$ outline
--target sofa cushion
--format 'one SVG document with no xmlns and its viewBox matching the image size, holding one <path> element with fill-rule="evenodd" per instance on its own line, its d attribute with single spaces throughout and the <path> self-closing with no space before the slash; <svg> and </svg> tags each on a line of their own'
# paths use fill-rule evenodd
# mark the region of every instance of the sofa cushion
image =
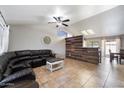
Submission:
<svg viewBox="0 0 124 93">
<path fill-rule="evenodd" d="M 9 64 L 10 66 L 22 63 L 26 61 L 27 60 L 31 60 L 31 57 L 29 56 L 21 56 L 23 57 L 18 57 L 10 61 Z"/>
<path fill-rule="evenodd" d="M 0 56 L 0 69 L 1 73 L 3 73 L 7 67 L 9 60 L 8 55 L 7 57 L 4 53 L 4 55 Z"/>
<path fill-rule="evenodd" d="M 17 58 L 19 62 L 20 61 L 27 60 L 31 58 L 31 56 L 25 56 Z"/>
<path fill-rule="evenodd" d="M 50 50 L 40 50 L 40 54 L 43 55 L 51 55 L 52 53 L 52 51 Z"/>
<path fill-rule="evenodd" d="M 8 53 L 4 53 L 1 57 L 0 55 L 0 80 L 4 77 L 4 73 L 7 74 L 5 73 L 7 68 L 8 68 L 8 65 L 10 61 L 11 60 L 16 57 L 16 54 L 13 52 L 6 52 Z"/>
<path fill-rule="evenodd" d="M 40 55 L 40 53 L 41 55 L 40 50 L 31 50 L 31 52 L 32 56 L 36 55 Z"/>
<path fill-rule="evenodd" d="M 17 57 L 26 56 L 30 56 L 31 55 L 31 51 L 29 50 L 24 50 L 20 51 L 17 51 L 15 52 L 17 56 Z"/>
<path fill-rule="evenodd" d="M 18 58 L 14 58 L 16 59 L 11 60 L 8 65 L 9 66 L 11 66 L 17 63 L 18 63 Z"/>
<path fill-rule="evenodd" d="M 31 61 L 36 62 L 42 62 L 43 59 L 39 58 L 38 59 L 34 59 Z"/>
<path fill-rule="evenodd" d="M 32 54 L 31 59 L 35 59 L 40 58 L 40 55 L 33 55 Z"/>
<path fill-rule="evenodd" d="M 30 67 L 31 69 L 31 65 L 28 63 L 21 63 L 23 64 L 10 65 L 9 65 L 3 75 L 4 78 L 10 75 L 11 74 L 23 69 L 28 68 Z"/>
<path fill-rule="evenodd" d="M 33 59 L 32 62 L 31 66 L 34 68 L 34 67 L 38 67 L 43 65 L 45 60 L 45 64 L 46 62 L 46 61 L 43 57 L 42 59 L 40 58 L 38 59 Z"/>
<path fill-rule="evenodd" d="M 12 74 L 5 78 L 0 82 L 0 86 L 4 86 L 8 83 L 18 79 L 27 75 L 32 74 L 34 77 L 34 74 L 31 68 L 27 68 L 20 71 L 15 72 L 17 73 Z"/>
<path fill-rule="evenodd" d="M 0 70 L 0 82 L 2 80 L 3 76 L 2 72 Z"/>
<path fill-rule="evenodd" d="M 52 51 L 50 50 L 31 50 L 33 56 L 34 55 L 46 55 L 51 56 L 52 55 Z"/>
<path fill-rule="evenodd" d="M 9 59 L 10 60 L 14 59 L 15 57 L 16 59 L 16 55 L 15 52 L 6 52 L 5 54 Z"/>
<path fill-rule="evenodd" d="M 40 57 L 45 57 L 43 58 L 50 57 L 49 53 L 48 55 L 44 54 L 45 55 L 40 55 Z"/>
<path fill-rule="evenodd" d="M 26 80 L 24 80 L 16 82 L 14 82 L 14 84 L 3 87 L 5 88 L 39 88 L 39 85 L 37 81 L 30 79 Z M 23 78 L 30 78 L 30 76 L 26 76 Z"/>
<path fill-rule="evenodd" d="M 12 73 L 14 73 L 23 69 L 27 68 L 31 68 L 31 65 L 27 63 L 20 63 L 22 64 L 18 64 L 11 66 L 13 67 L 9 67 L 12 69 Z"/>
<path fill-rule="evenodd" d="M 10 75 L 12 71 L 12 69 L 8 66 L 6 70 L 3 75 L 4 78 Z"/>
</svg>

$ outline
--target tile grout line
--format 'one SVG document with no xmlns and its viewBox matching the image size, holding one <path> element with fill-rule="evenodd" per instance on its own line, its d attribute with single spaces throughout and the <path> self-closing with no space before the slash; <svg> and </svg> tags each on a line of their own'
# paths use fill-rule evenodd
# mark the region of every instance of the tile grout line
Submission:
<svg viewBox="0 0 124 93">
<path fill-rule="evenodd" d="M 107 76 L 107 77 L 104 82 L 103 88 L 105 88 L 106 83 L 108 79 L 111 72 L 111 70 L 110 70 Z"/>
<path fill-rule="evenodd" d="M 87 83 L 92 77 L 95 73 L 91 75 L 88 79 L 81 87 L 85 88 L 83 87 L 86 83 L 87 85 Z"/>
</svg>

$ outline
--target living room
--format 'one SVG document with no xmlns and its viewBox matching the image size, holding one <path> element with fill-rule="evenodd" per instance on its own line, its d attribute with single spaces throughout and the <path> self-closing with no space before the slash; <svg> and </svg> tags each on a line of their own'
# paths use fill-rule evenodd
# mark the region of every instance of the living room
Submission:
<svg viewBox="0 0 124 93">
<path fill-rule="evenodd" d="M 124 5 L 10 5 L 1 5 L 0 8 L 1 13 L 0 16 L 0 24 L 1 22 L 0 32 L 0 87 L 9 88 L 112 88 L 117 88 L 124 87 L 124 74 L 122 73 L 124 68 L 123 64 L 124 54 L 124 39 L 123 22 L 124 18 L 123 13 Z"/>
</svg>

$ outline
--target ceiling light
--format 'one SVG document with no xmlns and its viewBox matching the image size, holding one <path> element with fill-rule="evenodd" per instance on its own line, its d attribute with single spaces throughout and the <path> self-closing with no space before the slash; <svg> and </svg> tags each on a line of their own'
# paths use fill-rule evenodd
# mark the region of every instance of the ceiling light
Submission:
<svg viewBox="0 0 124 93">
<path fill-rule="evenodd" d="M 92 29 L 88 29 L 87 32 L 90 36 L 91 35 L 95 34 L 93 30 Z"/>
<path fill-rule="evenodd" d="M 57 22 L 57 25 L 61 26 L 63 24 L 61 22 Z"/>
<path fill-rule="evenodd" d="M 80 32 L 84 35 L 91 35 L 95 34 L 93 30 L 91 29 L 87 29 L 89 30 L 84 30 Z"/>
<path fill-rule="evenodd" d="M 84 35 L 88 35 L 87 31 L 84 30 L 80 32 L 83 34 Z"/>
<path fill-rule="evenodd" d="M 64 16 L 63 12 L 60 8 L 56 8 L 56 10 L 53 16 L 57 17 L 60 16 L 60 17 Z"/>
</svg>

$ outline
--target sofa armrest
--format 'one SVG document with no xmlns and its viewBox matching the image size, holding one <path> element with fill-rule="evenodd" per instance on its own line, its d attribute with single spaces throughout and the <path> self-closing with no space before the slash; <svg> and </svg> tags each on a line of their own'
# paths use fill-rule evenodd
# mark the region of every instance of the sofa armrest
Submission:
<svg viewBox="0 0 124 93">
<path fill-rule="evenodd" d="M 11 83 L 9 82 L 11 82 L 18 79 L 26 76 L 26 75 L 33 74 L 31 75 L 35 76 L 34 73 L 31 68 L 26 68 L 26 69 L 19 71 L 15 72 L 17 73 L 12 74 L 5 78 L 0 82 L 0 87 L 6 86 L 7 85 Z M 11 84 L 13 84 L 12 82 Z M 27 79 L 28 79 L 28 78 L 27 77 Z"/>
<path fill-rule="evenodd" d="M 22 70 L 26 68 L 30 68 L 31 67 L 30 64 L 26 63 L 25 64 L 23 63 L 24 64 L 19 64 L 12 66 L 8 66 L 6 70 L 3 75 L 5 79 L 5 77 L 7 77 L 12 74 L 18 71 Z"/>
<path fill-rule="evenodd" d="M 26 63 L 22 63 L 24 64 L 17 64 L 9 67 L 12 69 L 12 73 L 22 70 L 26 68 L 30 68 L 31 67 L 30 64 Z"/>
<path fill-rule="evenodd" d="M 17 64 L 13 66 L 10 67 L 13 69 L 22 67 L 23 68 L 27 68 L 31 66 L 27 63 L 22 63 L 24 64 Z"/>
<path fill-rule="evenodd" d="M 12 71 L 12 69 L 8 66 L 6 70 L 3 75 L 4 77 L 4 78 L 10 75 Z"/>
<path fill-rule="evenodd" d="M 53 57 L 56 57 L 56 54 L 54 53 L 53 52 L 51 56 Z"/>
</svg>

